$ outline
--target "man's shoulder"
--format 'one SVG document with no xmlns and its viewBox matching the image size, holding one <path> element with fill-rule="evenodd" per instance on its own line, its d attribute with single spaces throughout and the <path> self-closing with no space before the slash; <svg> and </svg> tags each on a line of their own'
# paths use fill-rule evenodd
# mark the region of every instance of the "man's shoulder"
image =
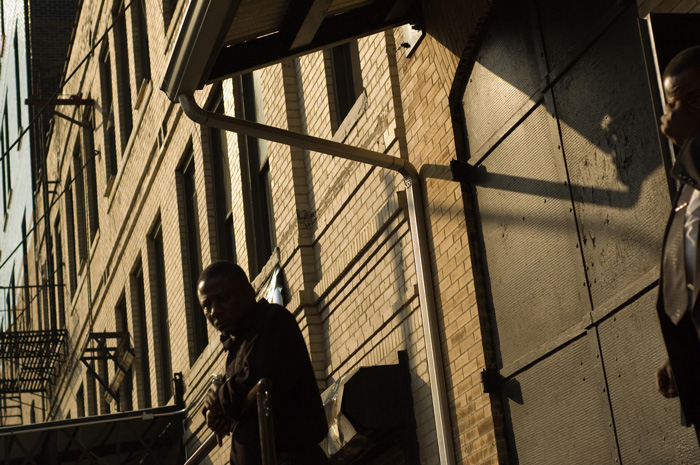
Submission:
<svg viewBox="0 0 700 465">
<path fill-rule="evenodd" d="M 297 322 L 293 314 L 284 307 L 277 304 L 268 302 L 265 300 L 258 301 L 259 309 L 263 318 L 271 324 L 286 325 L 292 325 L 298 328 Z"/>
</svg>

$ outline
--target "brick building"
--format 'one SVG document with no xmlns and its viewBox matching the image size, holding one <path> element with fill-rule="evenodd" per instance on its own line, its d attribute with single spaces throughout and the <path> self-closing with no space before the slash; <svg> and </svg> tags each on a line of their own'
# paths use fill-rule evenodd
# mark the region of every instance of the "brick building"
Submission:
<svg viewBox="0 0 700 465">
<path fill-rule="evenodd" d="M 31 264 L 34 250 L 32 246 L 34 225 L 41 220 L 34 212 L 35 191 L 42 179 L 40 160 L 45 151 L 46 133 L 50 119 L 48 115 L 35 120 L 42 96 L 47 99 L 59 86 L 65 63 L 72 24 L 75 18 L 76 0 L 47 1 L 43 0 L 6 0 L 0 6 L 0 154 L 2 169 L 0 199 L 0 292 L 2 299 L 0 306 L 0 330 L 3 334 L 0 356 L 4 381 L 0 387 L 0 404 L 3 410 L 1 424 L 6 425 L 22 422 L 21 403 L 28 404 L 28 417 L 41 420 L 42 397 L 22 398 L 21 393 L 28 390 L 33 393 L 42 392 L 46 377 L 20 370 L 14 364 L 18 353 L 26 349 L 31 351 L 38 347 L 39 353 L 43 344 L 31 344 L 22 332 L 31 329 L 50 331 L 39 336 L 35 333 L 31 338 L 52 338 L 50 325 L 41 323 L 40 307 L 38 303 L 40 275 L 47 276 L 45 272 Z M 36 247 L 44 246 L 39 242 L 33 242 Z"/>
<path fill-rule="evenodd" d="M 201 269 L 216 259 L 233 259 L 247 271 L 261 296 L 275 288 L 305 334 L 321 391 L 329 392 L 357 376 L 359 367 L 400 366 L 410 377 L 410 407 L 401 409 L 403 428 L 357 428 L 357 440 L 337 453 L 361 463 L 625 463 L 660 457 L 698 456 L 692 432 L 678 426 L 678 406 L 656 395 L 651 375 L 665 355 L 653 304 L 663 223 L 675 187 L 664 174 L 673 152 L 655 130 L 660 106 L 654 61 L 661 66 L 673 49 L 691 41 L 673 21 L 696 21 L 693 16 L 639 18 L 651 13 L 697 13 L 697 2 L 583 2 L 573 5 L 541 0 L 534 2 L 271 2 L 268 9 L 244 1 L 226 17 L 238 34 L 219 52 L 191 57 L 195 71 L 208 71 L 193 98 L 206 111 L 259 123 L 259 134 L 245 135 L 193 121 L 168 86 L 191 14 L 183 1 L 84 1 L 75 22 L 62 93 L 80 97 L 67 113 L 73 121 L 54 119 L 46 157 L 47 177 L 58 187 L 37 191 L 36 211 L 50 220 L 36 223 L 35 244 L 51 233 L 55 248 L 35 247 L 37 265 L 56 262 L 56 294 L 43 293 L 34 328 L 47 328 L 47 314 L 67 333 L 59 374 L 48 388 L 45 421 L 186 405 L 185 447 L 190 454 L 208 435 L 199 412 L 210 373 L 224 370 L 221 346 L 196 304 L 195 281 Z M 402 176 L 383 167 L 389 157 L 415 166 L 420 182 L 407 185 Z M 304 136 L 289 144 L 275 141 L 271 127 Z M 367 397 L 381 399 L 387 385 L 376 382 Z M 425 255 L 420 255 L 415 234 L 426 228 Z M 212 452 L 212 463 L 226 463 L 227 447 Z M 182 400 L 171 380 L 177 372 L 185 385 Z M 348 147 L 361 148 L 363 162 L 351 161 Z M 415 206 L 412 188 L 421 191 L 422 202 Z M 306 14 L 284 13 L 291 4 Z"/>
</svg>

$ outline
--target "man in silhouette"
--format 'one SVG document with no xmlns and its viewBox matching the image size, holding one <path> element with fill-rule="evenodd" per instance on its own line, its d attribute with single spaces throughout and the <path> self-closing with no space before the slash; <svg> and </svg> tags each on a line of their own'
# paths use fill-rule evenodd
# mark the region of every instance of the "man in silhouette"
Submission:
<svg viewBox="0 0 700 465">
<path fill-rule="evenodd" d="M 666 104 L 665 114 L 661 118 L 661 129 L 665 136 L 681 149 L 669 174 L 682 183 L 667 226 L 664 242 L 659 297 L 657 307 L 662 330 L 669 357 L 657 370 L 657 386 L 662 395 L 669 397 L 680 397 L 684 425 L 695 425 L 697 435 L 700 422 L 700 300 L 700 248 L 697 243 L 700 220 L 700 46 L 685 49 L 673 58 L 666 68 L 662 77 Z"/>
<path fill-rule="evenodd" d="M 219 386 L 210 388 L 205 399 L 205 413 L 208 426 L 221 437 L 231 433 L 231 464 L 236 465 L 257 465 L 261 463 L 260 440 L 256 408 L 245 408 L 245 400 L 248 393 L 262 377 L 272 381 L 271 395 L 277 457 L 280 465 L 306 465 L 327 464 L 327 458 L 317 443 L 325 438 L 328 428 L 319 392 L 305 342 L 293 315 L 281 306 L 269 303 L 263 299 L 256 301 L 254 291 L 244 271 L 234 263 L 222 261 L 212 264 L 203 271 L 198 282 L 198 298 L 207 319 L 221 334 L 221 340 L 227 354 L 225 382 Z"/>
</svg>

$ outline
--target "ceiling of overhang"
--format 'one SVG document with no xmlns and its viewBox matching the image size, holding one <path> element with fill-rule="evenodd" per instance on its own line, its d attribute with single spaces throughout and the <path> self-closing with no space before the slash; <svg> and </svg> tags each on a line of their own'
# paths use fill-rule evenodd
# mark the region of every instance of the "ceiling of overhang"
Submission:
<svg viewBox="0 0 700 465">
<path fill-rule="evenodd" d="M 418 24 L 420 16 L 420 0 L 241 0 L 231 22 L 211 71 L 205 78 L 207 83 L 218 81 L 234 75 L 276 63 L 285 58 L 304 54 L 358 37 L 364 36 L 393 27 L 409 23 Z"/>
</svg>

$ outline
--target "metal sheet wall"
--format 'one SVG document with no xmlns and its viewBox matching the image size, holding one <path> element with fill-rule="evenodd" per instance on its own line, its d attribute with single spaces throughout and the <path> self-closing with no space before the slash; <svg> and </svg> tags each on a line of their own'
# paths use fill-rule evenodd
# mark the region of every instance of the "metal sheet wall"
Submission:
<svg viewBox="0 0 700 465">
<path fill-rule="evenodd" d="M 651 463 L 668 462 L 664 458 L 700 460 L 692 432 L 679 427 L 678 409 L 655 393 L 654 370 L 665 357 L 654 306 L 660 249 L 670 196 L 651 99 L 634 1 L 559 2 L 552 0 L 517 1 L 501 1 L 477 56 L 463 96 L 464 119 L 474 176 L 472 181 L 492 325 L 499 372 L 506 379 L 502 389 L 511 462 L 516 463 Z"/>
</svg>

